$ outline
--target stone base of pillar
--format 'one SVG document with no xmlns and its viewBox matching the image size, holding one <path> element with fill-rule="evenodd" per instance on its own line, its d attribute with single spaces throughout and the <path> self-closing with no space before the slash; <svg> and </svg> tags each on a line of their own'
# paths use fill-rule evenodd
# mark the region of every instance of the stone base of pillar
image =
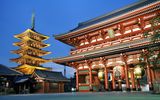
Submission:
<svg viewBox="0 0 160 100">
<path fill-rule="evenodd" d="M 116 89 L 112 89 L 112 91 L 118 91 Z"/>
<path fill-rule="evenodd" d="M 90 91 L 93 91 L 93 89 L 90 89 Z"/>
<path fill-rule="evenodd" d="M 153 89 L 153 87 L 149 87 L 149 90 L 152 91 Z"/>
<path fill-rule="evenodd" d="M 126 88 L 126 91 L 131 91 L 131 89 L 130 88 Z"/>
<path fill-rule="evenodd" d="M 132 91 L 136 91 L 136 88 L 132 88 Z"/>
<path fill-rule="evenodd" d="M 141 88 L 138 88 L 138 91 L 141 91 Z"/>
<path fill-rule="evenodd" d="M 109 89 L 105 89 L 105 91 L 109 91 Z"/>
<path fill-rule="evenodd" d="M 122 89 L 118 89 L 118 91 L 122 91 Z"/>
</svg>

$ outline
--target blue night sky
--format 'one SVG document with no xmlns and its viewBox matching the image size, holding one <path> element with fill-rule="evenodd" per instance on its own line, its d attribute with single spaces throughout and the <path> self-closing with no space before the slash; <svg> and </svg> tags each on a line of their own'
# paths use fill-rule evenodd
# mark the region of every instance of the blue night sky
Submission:
<svg viewBox="0 0 160 100">
<path fill-rule="evenodd" d="M 48 59 L 65 56 L 69 55 L 69 52 L 72 47 L 71 47 L 56 40 L 53 37 L 54 34 L 58 34 L 66 32 L 74 28 L 79 24 L 77 23 L 83 22 L 110 12 L 126 6 L 133 3 L 139 1 L 137 0 L 0 0 L 0 54 L 0 64 L 3 64 L 9 67 L 16 67 L 18 64 L 14 62 L 10 62 L 9 58 L 15 58 L 19 56 L 15 54 L 13 54 L 9 51 L 18 49 L 19 48 L 12 45 L 15 42 L 20 41 L 12 36 L 16 34 L 23 32 L 27 29 L 31 27 L 31 16 L 33 11 L 35 14 L 35 30 L 40 33 L 41 33 L 50 37 L 49 39 L 44 42 L 47 43 L 51 44 L 51 46 L 44 49 L 52 52 L 53 53 L 44 57 Z M 56 63 L 45 63 L 47 64 L 42 64 L 46 67 L 51 67 L 56 71 L 63 71 L 63 66 L 55 64 Z M 67 77 L 69 77 L 73 76 L 74 71 L 71 67 L 67 67 Z"/>
</svg>

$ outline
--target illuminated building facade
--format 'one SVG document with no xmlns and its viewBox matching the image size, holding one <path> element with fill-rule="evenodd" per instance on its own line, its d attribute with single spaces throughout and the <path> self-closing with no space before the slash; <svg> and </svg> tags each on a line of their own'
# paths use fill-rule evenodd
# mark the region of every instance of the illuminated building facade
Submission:
<svg viewBox="0 0 160 100">
<path fill-rule="evenodd" d="M 19 66 L 15 68 L 17 70 L 24 73 L 25 74 L 31 74 L 33 73 L 35 69 L 48 70 L 50 69 L 41 66 L 39 65 L 47 62 L 50 61 L 41 57 L 42 56 L 49 54 L 50 52 L 42 50 L 40 49 L 42 48 L 44 48 L 50 45 L 48 44 L 46 44 L 41 41 L 48 39 L 50 37 L 40 34 L 32 29 L 27 29 L 26 31 L 20 34 L 15 35 L 15 38 L 17 38 L 21 40 L 21 41 L 14 43 L 15 46 L 19 46 L 20 48 L 20 49 L 12 51 L 12 53 L 19 54 L 20 56 L 19 58 L 11 59 L 11 61 L 21 64 Z"/>
<path fill-rule="evenodd" d="M 106 90 L 122 90 L 122 84 L 125 84 L 125 90 L 139 90 L 140 86 L 139 81 L 145 72 L 147 79 L 147 84 L 149 85 L 149 89 L 152 90 L 153 88 L 153 83 L 156 78 L 158 78 L 159 73 L 155 73 L 152 67 L 154 67 L 144 58 L 140 59 L 141 53 L 147 53 L 146 50 L 149 47 L 159 46 L 159 43 L 151 44 L 151 37 L 145 37 L 144 34 L 146 32 L 153 33 L 151 29 L 152 27 L 150 20 L 160 15 L 160 0 L 143 0 L 131 5 L 126 7 L 112 12 L 88 21 L 80 23 L 76 28 L 64 34 L 58 35 L 55 36 L 55 39 L 74 47 L 70 52 L 70 55 L 65 57 L 53 59 L 53 62 L 63 65 L 67 65 L 76 69 L 76 86 L 77 90 L 82 92 L 89 91 L 97 91 L 103 88 Z M 139 64 L 141 60 L 147 63 L 142 70 Z M 160 27 L 158 24 L 157 28 Z"/>
</svg>

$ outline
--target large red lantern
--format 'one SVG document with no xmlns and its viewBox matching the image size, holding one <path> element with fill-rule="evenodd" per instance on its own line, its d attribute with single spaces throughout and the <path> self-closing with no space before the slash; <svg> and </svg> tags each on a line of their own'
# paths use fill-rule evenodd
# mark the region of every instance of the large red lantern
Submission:
<svg viewBox="0 0 160 100">
<path fill-rule="evenodd" d="M 104 71 L 100 69 L 98 73 L 98 77 L 100 81 L 104 81 Z"/>
<path fill-rule="evenodd" d="M 138 80 L 139 79 L 143 77 L 141 76 L 144 76 L 145 72 L 144 67 L 143 69 L 140 65 L 136 65 L 134 69 L 134 74 Z"/>
<path fill-rule="evenodd" d="M 113 74 L 116 80 L 124 79 L 125 76 L 124 71 L 124 67 L 122 66 L 117 66 L 113 68 Z"/>
</svg>

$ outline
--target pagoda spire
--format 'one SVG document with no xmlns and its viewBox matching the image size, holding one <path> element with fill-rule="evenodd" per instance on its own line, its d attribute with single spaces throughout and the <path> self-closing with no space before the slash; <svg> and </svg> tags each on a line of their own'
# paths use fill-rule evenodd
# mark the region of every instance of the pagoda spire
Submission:
<svg viewBox="0 0 160 100">
<path fill-rule="evenodd" d="M 31 21 L 31 30 L 34 30 L 35 26 L 35 13 L 33 11 Z"/>
</svg>

